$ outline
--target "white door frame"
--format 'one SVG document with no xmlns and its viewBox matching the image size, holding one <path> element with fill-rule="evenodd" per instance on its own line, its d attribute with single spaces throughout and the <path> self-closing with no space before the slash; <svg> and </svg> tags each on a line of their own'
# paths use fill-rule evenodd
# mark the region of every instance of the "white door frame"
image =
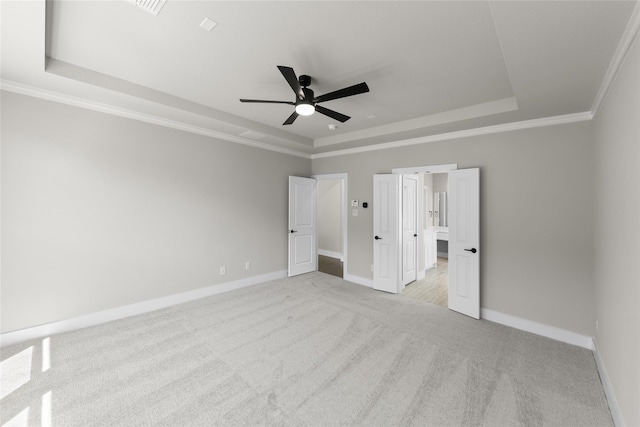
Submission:
<svg viewBox="0 0 640 427">
<path fill-rule="evenodd" d="M 317 256 L 317 237 L 316 230 L 317 181 L 312 178 L 289 176 L 288 181 L 288 238 L 288 276 L 291 277 L 317 270 L 318 261 Z M 304 190 L 298 194 L 297 188 Z"/>
<path fill-rule="evenodd" d="M 480 293 L 479 282 L 481 247 L 480 237 L 479 186 L 480 172 L 479 168 L 469 168 L 449 172 L 450 217 L 449 230 L 449 272 L 448 308 L 476 319 L 480 319 Z"/>
<path fill-rule="evenodd" d="M 405 196 L 406 192 L 403 190 L 401 194 L 401 201 L 402 205 L 401 216 L 402 230 L 400 238 L 401 238 L 401 253 L 402 267 L 399 291 L 402 291 L 406 285 L 418 279 L 418 244 L 420 240 L 418 227 L 419 223 L 418 217 L 419 213 L 418 208 L 419 204 L 418 203 L 418 180 L 414 173 L 409 175 L 402 175 L 402 186 L 403 188 L 407 179 L 415 182 L 415 190 L 412 195 L 414 199 L 415 208 L 413 214 L 414 221 L 413 228 L 413 247 L 414 257 L 413 255 L 414 274 L 410 277 L 405 277 L 406 270 L 405 265 L 406 261 L 405 256 L 407 246 L 405 245 L 406 231 L 406 227 L 405 220 L 407 216 L 405 212 L 406 202 Z"/>
<path fill-rule="evenodd" d="M 457 164 L 445 164 L 441 165 L 436 165 L 424 166 L 401 168 L 396 168 L 392 169 L 392 173 L 397 174 L 409 174 L 432 173 L 447 173 L 450 171 L 458 170 Z M 478 315 L 472 315 L 472 317 L 479 318 L 479 312 Z M 448 273 L 449 278 L 451 277 L 451 273 L 449 270 Z M 451 310 L 451 303 L 449 303 L 449 307 Z"/>
<path fill-rule="evenodd" d="M 434 165 L 413 167 L 397 168 L 392 169 L 392 173 L 397 174 L 403 174 L 405 175 L 427 173 L 446 173 L 452 170 L 458 170 L 458 164 L 442 164 L 440 165 Z"/>
<path fill-rule="evenodd" d="M 326 174 L 312 175 L 312 178 L 319 180 L 342 180 L 342 236 L 343 278 L 347 277 L 348 253 L 348 248 L 347 244 L 348 240 L 348 212 L 349 208 L 348 197 L 348 173 L 337 173 L 335 174 Z"/>
<path fill-rule="evenodd" d="M 373 181 L 373 274 L 373 289 L 396 294 L 402 290 L 401 283 L 402 258 L 401 253 L 402 241 L 401 228 L 402 220 L 401 216 L 402 206 L 402 175 L 396 174 L 373 174 Z"/>
</svg>

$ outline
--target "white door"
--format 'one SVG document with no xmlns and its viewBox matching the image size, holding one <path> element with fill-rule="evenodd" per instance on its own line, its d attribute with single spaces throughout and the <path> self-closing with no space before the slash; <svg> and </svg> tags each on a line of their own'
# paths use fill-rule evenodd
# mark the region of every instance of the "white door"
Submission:
<svg viewBox="0 0 640 427">
<path fill-rule="evenodd" d="M 480 315 L 480 291 L 479 268 L 480 249 L 479 204 L 479 168 L 454 170 L 448 173 L 449 185 L 449 238 L 448 257 L 449 279 L 448 304 L 450 309 L 477 319 Z"/>
<path fill-rule="evenodd" d="M 400 262 L 400 182 L 400 175 L 394 174 L 379 174 L 374 176 L 373 212 L 374 256 L 374 289 L 394 293 L 398 293 L 400 274 L 399 270 Z"/>
<path fill-rule="evenodd" d="M 317 270 L 316 217 L 316 179 L 289 176 L 289 202 L 288 255 L 288 276 L 290 277 Z"/>
<path fill-rule="evenodd" d="M 417 193 L 418 181 L 417 176 L 411 175 L 402 176 L 402 279 L 401 283 L 403 287 L 417 279 L 417 247 L 418 237 L 417 230 L 418 226 L 417 221 Z"/>
</svg>

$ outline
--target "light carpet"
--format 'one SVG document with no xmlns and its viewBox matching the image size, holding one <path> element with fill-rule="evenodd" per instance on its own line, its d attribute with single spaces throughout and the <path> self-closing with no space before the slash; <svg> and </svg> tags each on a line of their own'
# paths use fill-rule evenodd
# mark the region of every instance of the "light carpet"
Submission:
<svg viewBox="0 0 640 427">
<path fill-rule="evenodd" d="M 214 296 L 137 316 L 2 349 L 2 399 L 0 404 L 2 425 L 38 425 L 50 421 L 53 426 L 175 426 L 192 425 L 251 426 L 255 425 L 330 426 L 353 425 L 388 426 L 450 426 L 473 425 L 500 426 L 609 426 L 613 424 L 591 351 L 486 321 L 478 321 L 422 301 L 376 291 L 318 272 Z"/>
</svg>

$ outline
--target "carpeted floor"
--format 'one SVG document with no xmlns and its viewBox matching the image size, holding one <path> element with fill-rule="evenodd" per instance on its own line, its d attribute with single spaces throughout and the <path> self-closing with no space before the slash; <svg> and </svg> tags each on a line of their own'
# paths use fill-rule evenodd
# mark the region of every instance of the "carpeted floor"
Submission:
<svg viewBox="0 0 640 427">
<path fill-rule="evenodd" d="M 195 301 L 146 314 L 2 349 L 2 378 L 1 423 L 13 422 L 19 425 L 92 426 L 203 425 L 245 426 L 262 425 L 328 426 L 349 425 L 388 426 L 449 426 L 472 425 L 503 426 L 611 426 L 612 422 L 591 351 L 485 321 L 477 321 L 435 305 L 402 296 L 382 293 L 321 273 L 312 273 Z"/>
</svg>

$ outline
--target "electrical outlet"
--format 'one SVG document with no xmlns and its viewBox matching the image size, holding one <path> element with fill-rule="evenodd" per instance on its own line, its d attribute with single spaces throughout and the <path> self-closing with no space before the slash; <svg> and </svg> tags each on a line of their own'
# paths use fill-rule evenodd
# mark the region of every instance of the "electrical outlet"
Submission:
<svg viewBox="0 0 640 427">
<path fill-rule="evenodd" d="M 220 275 L 224 275 L 226 274 L 226 270 L 225 266 L 221 266 L 223 267 L 220 267 Z"/>
<path fill-rule="evenodd" d="M 250 263 L 251 262 L 247 261 L 245 263 L 245 270 L 249 270 L 250 268 Z"/>
</svg>

